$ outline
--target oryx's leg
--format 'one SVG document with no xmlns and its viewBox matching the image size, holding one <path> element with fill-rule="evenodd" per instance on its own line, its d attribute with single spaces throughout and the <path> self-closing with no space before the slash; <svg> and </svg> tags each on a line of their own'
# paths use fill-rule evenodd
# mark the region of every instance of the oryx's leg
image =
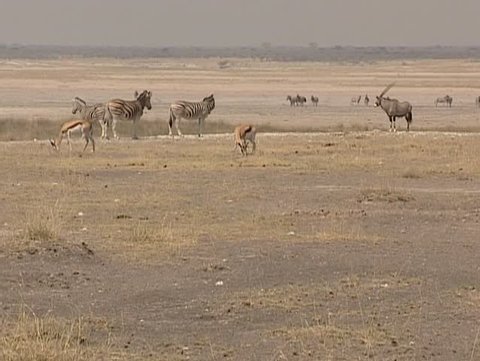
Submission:
<svg viewBox="0 0 480 361">
<path fill-rule="evenodd" d="M 393 120 L 393 131 L 396 132 L 397 131 L 396 128 L 396 118 L 394 115 Z"/>
</svg>

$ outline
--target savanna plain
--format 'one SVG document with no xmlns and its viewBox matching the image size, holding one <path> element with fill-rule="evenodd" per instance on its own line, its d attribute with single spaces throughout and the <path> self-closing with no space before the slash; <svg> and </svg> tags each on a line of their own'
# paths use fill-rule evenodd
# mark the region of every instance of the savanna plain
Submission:
<svg viewBox="0 0 480 361">
<path fill-rule="evenodd" d="M 480 360 L 480 312 L 480 226 L 480 111 L 474 100 L 480 93 L 480 62 L 467 60 L 423 60 L 356 63 L 280 62 L 239 59 L 145 59 L 70 58 L 51 60 L 0 60 L 0 360 L 432 360 Z M 92 104 L 114 98 L 133 99 L 133 91 L 152 90 L 152 107 L 138 123 L 140 140 L 130 140 L 131 123 L 119 123 L 120 140 L 101 141 L 99 125 L 95 125 L 96 152 L 81 152 L 84 144 L 75 136 L 71 153 L 65 142 L 58 153 L 51 148 L 47 138 L 55 136 L 62 121 L 73 119 L 71 99 L 77 95 Z M 168 106 L 177 99 L 200 100 L 213 92 L 217 105 L 206 121 L 204 137 L 195 137 L 196 125 L 182 120 L 183 138 L 167 136 Z M 405 119 L 397 120 L 397 133 L 389 133 L 385 112 L 372 106 L 375 96 L 395 80 L 390 96 L 413 103 L 413 122 L 407 134 Z M 243 157 L 233 149 L 233 126 L 246 121 L 258 127 L 256 154 Z M 319 96 L 319 106 L 290 107 L 286 95 Z M 434 106 L 434 99 L 448 94 L 453 97 L 452 107 Z M 369 94 L 370 106 L 350 104 L 351 98 Z"/>
</svg>

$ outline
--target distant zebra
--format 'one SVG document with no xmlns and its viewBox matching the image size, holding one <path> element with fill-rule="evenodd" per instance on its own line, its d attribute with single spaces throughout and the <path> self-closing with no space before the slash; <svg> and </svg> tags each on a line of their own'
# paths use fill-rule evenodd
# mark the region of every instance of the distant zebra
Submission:
<svg viewBox="0 0 480 361">
<path fill-rule="evenodd" d="M 301 96 L 298 94 L 297 93 L 296 100 L 297 106 L 303 106 L 306 102 L 307 101 L 306 97 L 302 96 Z"/>
<path fill-rule="evenodd" d="M 78 97 L 74 97 L 73 102 L 72 113 L 75 115 L 78 111 L 82 120 L 86 120 L 92 123 L 98 121 L 101 127 L 102 131 L 101 139 L 106 139 L 106 131 L 107 125 L 104 119 L 105 115 L 105 104 L 99 103 L 94 105 L 88 106 L 85 101 Z"/>
<path fill-rule="evenodd" d="M 367 93 L 364 98 L 364 102 L 365 106 L 368 106 L 369 104 L 370 99 L 369 98 Z"/>
<path fill-rule="evenodd" d="M 290 96 L 292 95 L 288 95 L 286 99 L 290 102 L 290 106 L 296 106 L 297 104 L 297 98 L 295 97 Z"/>
<path fill-rule="evenodd" d="M 149 110 L 152 108 L 151 101 L 152 92 L 145 90 L 140 94 L 136 91 L 134 92 L 135 100 L 127 101 L 120 99 L 113 99 L 107 102 L 105 108 L 105 124 L 111 124 L 113 133 L 115 139 L 119 139 L 116 132 L 116 124 L 118 120 L 129 120 L 133 121 L 132 139 L 138 139 L 136 131 L 136 124 L 143 114 L 143 110 L 145 107 Z"/>
<path fill-rule="evenodd" d="M 201 137 L 202 133 L 203 124 L 205 120 L 215 107 L 214 95 L 212 93 L 210 96 L 206 97 L 200 102 L 178 101 L 170 105 L 169 114 L 169 135 L 173 136 L 172 129 L 173 123 L 175 125 L 178 136 L 183 136 L 179 128 L 179 123 L 181 119 L 193 120 L 198 119 L 198 136 Z"/>
<path fill-rule="evenodd" d="M 360 104 L 361 99 L 361 95 L 357 96 L 359 97 L 352 97 L 351 100 L 351 104 L 358 104 L 356 105 Z"/>
<path fill-rule="evenodd" d="M 313 105 L 318 106 L 319 98 L 315 96 L 312 95 L 311 97 L 311 101 Z"/>
<path fill-rule="evenodd" d="M 475 98 L 475 102 L 477 107 L 480 107 L 480 96 L 479 96 Z"/>
<path fill-rule="evenodd" d="M 440 98 L 437 98 L 434 103 L 436 107 L 437 107 L 439 103 L 444 103 L 447 105 L 445 106 L 451 107 L 453 99 L 453 98 L 448 95 L 445 96 Z"/>
</svg>

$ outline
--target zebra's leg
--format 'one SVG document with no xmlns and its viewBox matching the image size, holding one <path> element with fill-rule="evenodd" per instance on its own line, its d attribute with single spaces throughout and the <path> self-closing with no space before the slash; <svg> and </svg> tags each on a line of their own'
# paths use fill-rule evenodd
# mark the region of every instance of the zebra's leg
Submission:
<svg viewBox="0 0 480 361">
<path fill-rule="evenodd" d="M 177 117 L 175 120 L 175 126 L 177 133 L 178 136 L 183 136 L 183 134 L 181 132 L 179 127 L 180 117 Z"/>
<path fill-rule="evenodd" d="M 396 118 L 394 115 L 393 120 L 393 131 L 396 132 L 397 131 L 396 126 Z"/>
<path fill-rule="evenodd" d="M 199 118 L 198 121 L 198 137 L 201 137 L 202 135 L 202 125 L 203 121 L 202 118 Z"/>
<path fill-rule="evenodd" d="M 112 121 L 112 130 L 114 138 L 118 140 L 119 138 L 116 132 L 116 126 L 117 120 L 115 117 Z"/>
<path fill-rule="evenodd" d="M 132 139 L 134 140 L 138 140 L 137 132 L 136 129 L 137 125 L 137 121 L 134 117 L 133 122 L 133 128 Z"/>
</svg>

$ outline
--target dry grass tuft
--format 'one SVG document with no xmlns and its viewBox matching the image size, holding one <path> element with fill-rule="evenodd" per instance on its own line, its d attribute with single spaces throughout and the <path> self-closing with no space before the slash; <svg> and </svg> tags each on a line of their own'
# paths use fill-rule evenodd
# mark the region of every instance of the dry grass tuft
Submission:
<svg viewBox="0 0 480 361">
<path fill-rule="evenodd" d="M 52 241 L 57 240 L 60 234 L 61 227 L 60 210 L 57 202 L 54 206 L 46 207 L 45 206 L 32 209 L 26 213 L 25 226 L 25 239 L 32 241 Z"/>
<path fill-rule="evenodd" d="M 22 306 L 17 319 L 11 322 L 5 321 L 0 334 L 0 359 L 7 361 L 39 361 L 44 360 L 73 361 L 79 361 L 97 359 L 104 357 L 109 349 L 110 339 L 110 328 L 106 322 L 90 320 L 82 317 L 71 320 L 56 318 L 50 315 L 40 317 L 26 307 Z M 105 341 L 98 342 L 100 334 Z"/>
</svg>

